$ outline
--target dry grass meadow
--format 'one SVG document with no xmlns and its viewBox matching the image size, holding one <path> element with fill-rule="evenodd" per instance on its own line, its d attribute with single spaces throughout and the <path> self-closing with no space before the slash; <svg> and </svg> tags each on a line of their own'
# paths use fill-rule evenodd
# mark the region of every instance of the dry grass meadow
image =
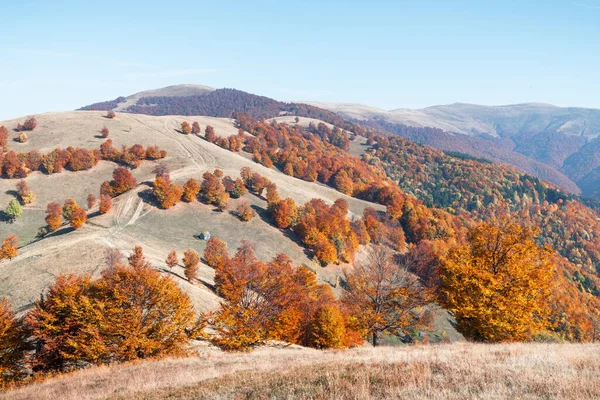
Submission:
<svg viewBox="0 0 600 400">
<path fill-rule="evenodd" d="M 299 348 L 263 348 L 247 354 L 229 354 L 207 349 L 199 352 L 195 357 L 142 362 L 111 367 L 97 367 L 58 377 L 2 395 L 0 399 L 13 400 L 38 399 L 42 400 L 131 399 L 249 399 L 259 398 L 298 399 L 382 399 L 394 398 L 415 399 L 600 399 L 600 345 L 582 344 L 511 344 L 495 345 L 462 343 L 444 345 L 398 347 L 362 348 L 345 351 L 322 351 Z"/>
</svg>

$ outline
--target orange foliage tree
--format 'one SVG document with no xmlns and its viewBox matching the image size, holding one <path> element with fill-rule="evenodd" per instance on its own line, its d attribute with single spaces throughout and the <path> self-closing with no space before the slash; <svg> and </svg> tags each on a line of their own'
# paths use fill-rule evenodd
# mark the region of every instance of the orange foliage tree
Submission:
<svg viewBox="0 0 600 400">
<path fill-rule="evenodd" d="M 5 298 L 0 301 L 0 388 L 25 376 L 26 372 L 25 366 L 25 357 L 28 346 L 27 333 L 22 320 L 16 317 L 10 305 Z"/>
<path fill-rule="evenodd" d="M 256 258 L 253 247 L 247 242 L 243 242 L 233 258 L 215 268 L 215 286 L 219 295 L 223 297 L 220 309 L 208 318 L 216 333 L 210 339 L 223 350 L 245 350 L 261 345 L 268 339 L 278 340 L 321 348 L 328 347 L 343 347 L 361 342 L 349 340 L 351 329 L 346 328 L 345 317 L 334 313 L 339 312 L 334 295 L 328 286 L 317 284 L 314 274 L 304 267 L 294 269 L 291 260 L 283 254 L 279 254 L 270 262 L 266 264 Z"/>
<path fill-rule="evenodd" d="M 548 317 L 549 308 L 547 302 L 553 266 L 550 260 L 550 249 L 539 246 L 536 240 L 537 231 L 532 228 L 524 227 L 509 219 L 502 219 L 493 223 L 482 223 L 470 230 L 465 243 L 461 243 L 451 248 L 441 264 L 441 299 L 444 305 L 455 314 L 460 331 L 467 336 L 476 340 L 491 342 L 526 340 L 536 333 L 549 328 Z"/>
<path fill-rule="evenodd" d="M 87 197 L 87 206 L 88 210 L 89 210 L 94 207 L 94 206 L 96 203 L 96 198 L 93 194 L 89 193 Z"/>
<path fill-rule="evenodd" d="M 192 133 L 192 126 L 188 123 L 190 122 L 184 121 L 181 125 L 181 130 L 184 134 L 188 134 Z"/>
<path fill-rule="evenodd" d="M 381 246 L 376 246 L 369 249 L 364 262 L 355 262 L 351 271 L 345 272 L 346 289 L 341 300 L 347 312 L 353 316 L 357 329 L 363 332 L 363 336 L 369 336 L 374 346 L 379 345 L 379 338 L 382 333 L 407 336 L 415 329 L 428 328 L 431 315 L 423 308 L 431 301 L 427 290 L 419 283 L 418 278 L 413 275 L 405 268 L 396 264 L 393 259 L 394 255 L 389 249 Z"/>
<path fill-rule="evenodd" d="M 215 237 L 212 237 L 207 241 L 207 245 L 204 252 L 204 258 L 207 264 L 208 265 L 213 268 L 221 267 L 229 261 L 229 257 L 227 249 L 227 243 L 220 239 Z"/>
<path fill-rule="evenodd" d="M 286 229 L 292 226 L 296 221 L 298 217 L 299 213 L 296 204 L 292 198 L 286 198 L 286 199 L 274 203 L 271 207 L 272 213 L 276 226 L 281 229 Z"/>
<path fill-rule="evenodd" d="M 184 256 L 182 260 L 184 265 L 185 270 L 184 272 L 186 277 L 190 283 L 197 279 L 198 268 L 200 260 L 200 256 L 198 252 L 192 249 L 184 251 Z"/>
<path fill-rule="evenodd" d="M 78 229 L 82 226 L 87 222 L 87 215 L 84 209 L 78 206 L 76 206 L 72 209 L 69 220 L 70 224 L 74 229 Z"/>
<path fill-rule="evenodd" d="M 154 182 L 153 189 L 153 193 L 157 202 L 161 208 L 166 209 L 170 208 L 179 202 L 183 194 L 184 189 L 180 186 L 171 182 L 168 175 L 163 175 L 156 178 Z"/>
<path fill-rule="evenodd" d="M 235 213 L 241 221 L 250 221 L 253 217 L 254 216 L 254 212 L 248 202 L 244 200 L 241 200 L 236 208 Z"/>
<path fill-rule="evenodd" d="M 8 258 L 10 260 L 18 255 L 18 237 L 14 234 L 9 234 L 4 240 L 0 249 L 0 259 L 4 259 Z"/>
<path fill-rule="evenodd" d="M 99 207 L 99 211 L 101 214 L 105 214 L 112 209 L 112 199 L 109 195 L 103 194 L 100 197 Z"/>
<path fill-rule="evenodd" d="M 177 254 L 175 250 L 172 250 L 168 255 L 165 261 L 166 265 L 170 268 L 172 269 L 173 267 L 177 265 L 178 261 Z"/>
<path fill-rule="evenodd" d="M 22 204 L 28 204 L 32 202 L 34 198 L 34 194 L 33 192 L 29 187 L 26 181 L 22 179 L 17 184 L 17 194 L 19 199 Z"/>
<path fill-rule="evenodd" d="M 52 203 L 48 203 L 46 212 L 47 216 L 46 216 L 45 220 L 48 226 L 48 230 L 51 232 L 55 231 L 63 224 L 62 217 L 63 212 L 60 204 L 55 202 L 50 202 Z"/>
<path fill-rule="evenodd" d="M 191 178 L 193 179 L 190 179 L 184 184 L 183 189 L 183 193 L 182 200 L 186 202 L 191 202 L 195 200 L 200 190 L 200 186 L 197 181 L 198 180 Z"/>
<path fill-rule="evenodd" d="M 27 315 L 26 320 L 33 337 L 39 344 L 39 351 L 34 355 L 33 366 L 45 371 L 57 370 L 64 371 L 89 365 L 128 361 L 134 359 L 186 354 L 189 338 L 195 336 L 201 327 L 196 321 L 189 298 L 183 294 L 174 281 L 151 268 L 147 262 L 143 261 L 126 267 L 118 262 L 103 272 L 100 279 L 93 281 L 86 277 L 60 275 L 45 295 Z"/>
</svg>

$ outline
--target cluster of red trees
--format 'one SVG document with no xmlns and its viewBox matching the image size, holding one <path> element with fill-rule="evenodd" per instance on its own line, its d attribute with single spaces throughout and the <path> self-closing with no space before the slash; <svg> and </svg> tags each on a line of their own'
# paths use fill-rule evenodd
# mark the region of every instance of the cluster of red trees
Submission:
<svg viewBox="0 0 600 400">
<path fill-rule="evenodd" d="M 23 124 L 18 123 L 17 127 L 17 131 L 33 131 L 37 126 L 37 120 L 35 116 L 31 116 L 27 118 Z"/>
<path fill-rule="evenodd" d="M 228 350 L 243 350 L 261 345 L 267 340 L 279 340 L 319 348 L 346 347 L 362 343 L 361 335 L 352 325 L 351 316 L 344 313 L 329 286 L 317 283 L 315 274 L 304 267 L 294 267 L 292 261 L 284 254 L 277 255 L 272 261 L 265 263 L 256 258 L 254 248 L 247 242 L 243 242 L 233 257 L 229 258 L 224 242 L 217 239 L 210 239 L 205 252 L 205 258 L 215 270 L 215 286 L 223 301 L 219 310 L 207 316 L 207 323 L 215 329 L 215 334 L 210 335 L 210 340 L 221 348 Z"/>
<path fill-rule="evenodd" d="M 313 122 L 309 122 L 308 131 L 314 134 L 318 135 L 323 142 L 327 142 L 343 150 L 348 151 L 350 147 L 350 141 L 349 134 L 343 131 L 335 125 L 332 130 L 324 123 L 320 122 L 315 126 Z"/>
<path fill-rule="evenodd" d="M 245 132 L 240 128 L 237 135 L 232 135 L 226 138 L 221 137 L 216 135 L 213 127 L 207 125 L 205 132 L 205 139 L 211 143 L 215 144 L 222 148 L 226 149 L 233 152 L 240 152 L 243 146 L 245 138 Z"/>
<path fill-rule="evenodd" d="M 120 152 L 111 145 L 113 140 L 109 139 L 101 145 L 99 150 L 89 150 L 81 148 L 68 147 L 67 149 L 54 149 L 51 153 L 43 154 L 36 150 L 25 153 L 10 151 L 6 153 L 0 153 L 0 163 L 2 175 L 7 178 L 23 178 L 33 171 L 40 171 L 48 174 L 59 173 L 65 168 L 74 171 L 78 171 L 90 169 L 97 164 L 99 160 L 107 160 L 128 165 L 133 168 L 139 166 L 141 160 L 154 160 L 166 157 L 167 153 L 156 146 L 149 146 L 146 150 L 139 143 L 129 148 L 124 146 Z"/>
<path fill-rule="evenodd" d="M 203 203 L 215 205 L 218 209 L 222 211 L 226 209 L 230 195 L 223 182 L 226 181 L 231 181 L 231 177 L 223 178 L 223 172 L 217 168 L 213 173 L 208 171 L 203 174 L 203 179 L 201 183 L 192 178 L 187 181 L 183 187 L 172 182 L 168 173 L 169 172 L 159 171 L 156 176 L 153 187 L 153 192 L 155 199 L 160 207 L 164 209 L 170 208 L 183 199 L 186 202 L 191 202 L 199 198 Z"/>
</svg>

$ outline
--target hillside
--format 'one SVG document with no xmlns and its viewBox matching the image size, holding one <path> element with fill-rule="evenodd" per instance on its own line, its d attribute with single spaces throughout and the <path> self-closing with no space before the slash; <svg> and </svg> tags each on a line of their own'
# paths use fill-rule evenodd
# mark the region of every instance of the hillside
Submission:
<svg viewBox="0 0 600 400">
<path fill-rule="evenodd" d="M 549 181 L 571 193 L 595 196 L 598 177 L 594 143 L 600 129 L 597 110 L 570 108 L 566 109 L 540 104 L 531 104 L 497 107 L 489 107 L 461 104 L 446 106 L 430 107 L 422 110 L 403 110 L 385 111 L 357 104 L 342 104 L 312 102 L 298 103 L 287 103 L 233 89 L 211 89 L 203 86 L 180 85 L 157 90 L 142 92 L 131 96 L 85 106 L 82 110 L 112 110 L 152 115 L 205 115 L 217 117 L 233 117 L 235 113 L 245 112 L 255 117 L 273 118 L 282 115 L 294 115 L 320 120 L 360 134 L 368 130 L 400 135 L 410 140 L 429 145 L 438 149 L 461 152 L 500 163 L 514 166 L 541 179 Z"/>
<path fill-rule="evenodd" d="M 597 144 L 600 133 L 600 110 L 571 107 L 567 108 L 537 103 L 502 106 L 483 106 L 459 103 L 414 110 L 402 109 L 387 111 L 357 104 L 306 102 L 312 105 L 338 113 L 352 119 L 368 122 L 374 126 L 379 126 L 406 138 L 444 150 L 462 151 L 477 157 L 485 157 L 496 162 L 508 164 L 552 182 L 573 193 L 581 191 L 586 196 L 595 196 L 598 179 Z M 434 130 L 410 130 L 405 127 L 434 128 Z"/>
<path fill-rule="evenodd" d="M 509 344 L 505 345 L 465 344 L 374 349 L 370 348 L 355 349 L 342 352 L 292 348 L 266 348 L 247 354 L 227 354 L 202 350 L 194 358 L 170 359 L 106 367 L 98 367 L 54 378 L 0 396 L 7 400 L 42 400 L 143 399 L 254 398 L 336 399 L 393 398 L 428 399 L 488 399 L 493 398 L 562 399 L 567 398 L 588 399 L 599 398 L 600 390 L 595 373 L 600 366 L 597 354 L 599 345 L 545 344 Z"/>
<path fill-rule="evenodd" d="M 199 203 L 180 203 L 172 210 L 161 210 L 145 200 L 154 176 L 152 172 L 155 162 L 144 162 L 132 172 L 140 183 L 135 189 L 116 198 L 111 213 L 91 218 L 88 224 L 76 231 L 65 230 L 37 241 L 36 236 L 39 228 L 44 226 L 46 204 L 52 201 L 63 203 L 66 198 L 72 198 L 84 206 L 88 193 L 97 194 L 101 183 L 111 177 L 115 163 L 102 161 L 91 170 L 47 175 L 37 172 L 26 178 L 36 197 L 33 203 L 25 206 L 23 215 L 12 224 L 0 223 L 0 237 L 14 232 L 19 237 L 21 245 L 20 254 L 9 263 L 0 263 L 0 297 L 8 297 L 19 312 L 30 307 L 44 289 L 60 272 L 90 272 L 97 275 L 104 266 L 104 252 L 107 245 L 128 253 L 136 245 L 142 245 L 154 265 L 163 265 L 168 251 L 175 249 L 181 254 L 187 247 L 203 252 L 206 243 L 194 237 L 207 229 L 214 236 L 225 238 L 233 250 L 243 239 L 250 239 L 261 258 L 268 259 L 283 251 L 298 264 L 314 265 L 303 248 L 260 217 L 243 224 L 230 213 L 215 212 L 213 208 Z M 38 116 L 38 127 L 30 135 L 30 140 L 23 144 L 11 142 L 10 148 L 19 151 L 39 150 L 46 153 L 56 147 L 78 146 L 95 149 L 104 141 L 97 133 L 105 126 L 110 129 L 110 135 L 116 147 L 138 143 L 160 146 L 169 153 L 164 162 L 170 170 L 173 181 L 183 184 L 190 177 L 201 177 L 204 171 L 220 168 L 227 175 L 238 177 L 242 167 L 248 166 L 275 182 L 282 197 L 290 197 L 300 204 L 320 197 L 330 203 L 339 198 L 346 198 L 351 212 L 361 215 L 365 207 L 385 209 L 379 205 L 346 196 L 329 187 L 296 179 L 259 165 L 242 154 L 229 152 L 198 137 L 181 135 L 177 130 L 186 117 L 157 117 L 119 113 L 116 119 L 106 119 L 101 111 L 46 113 Z M 206 311 L 214 308 L 219 300 L 206 286 L 192 286 L 179 279 L 181 286 L 191 295 L 198 310 Z M 203 126 L 211 125 L 219 135 L 228 136 L 238 133 L 230 118 L 192 117 Z M 0 203 L 3 209 L 14 196 L 16 180 L 0 179 Z M 259 213 L 267 207 L 264 198 L 248 193 L 245 197 Z M 213 270 L 204 265 L 199 274 L 206 283 L 212 284 Z M 325 279 L 330 279 L 336 268 L 318 269 Z M 20 120 L 0 121 L 0 125 L 13 126 Z M 174 277 L 182 276 L 182 269 L 176 269 Z M 237 201 L 232 198 L 230 208 L 234 209 Z"/>
</svg>

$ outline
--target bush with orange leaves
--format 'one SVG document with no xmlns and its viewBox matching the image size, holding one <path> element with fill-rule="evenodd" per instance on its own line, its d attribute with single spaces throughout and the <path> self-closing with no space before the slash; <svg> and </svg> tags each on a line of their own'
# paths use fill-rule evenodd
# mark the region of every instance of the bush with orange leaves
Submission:
<svg viewBox="0 0 600 400">
<path fill-rule="evenodd" d="M 46 212 L 47 216 L 46 216 L 45 220 L 48 226 L 48 230 L 51 232 L 55 231 L 61 226 L 63 222 L 62 217 L 63 212 L 62 208 L 60 204 L 55 202 L 50 202 L 52 203 L 48 203 Z"/>
<path fill-rule="evenodd" d="M 181 129 L 182 133 L 187 134 L 185 135 L 192 133 L 192 126 L 188 123 L 190 122 L 184 121 L 181 125 Z"/>
<path fill-rule="evenodd" d="M 18 255 L 18 237 L 14 234 L 9 234 L 4 240 L 0 248 L 0 260 L 7 259 L 11 260 Z"/>
<path fill-rule="evenodd" d="M 87 215 L 84 209 L 78 206 L 77 206 L 72 209 L 71 214 L 69 221 L 71 226 L 75 229 L 78 229 L 84 225 L 87 221 Z"/>
<path fill-rule="evenodd" d="M 182 200 L 186 202 L 190 202 L 195 201 L 200 190 L 200 186 L 197 181 L 198 180 L 191 178 L 193 179 L 190 179 L 184 184 L 183 189 L 183 193 Z"/>
<path fill-rule="evenodd" d="M 207 241 L 207 245 L 204 252 L 204 258 L 207 264 L 208 265 L 213 268 L 223 267 L 225 263 L 229 262 L 229 257 L 227 249 L 227 243 L 224 241 L 216 237 L 212 237 Z"/>
<path fill-rule="evenodd" d="M 157 202 L 161 208 L 166 209 L 170 208 L 178 203 L 183 195 L 184 189 L 180 186 L 171 182 L 169 175 L 161 175 L 156 178 L 154 182 L 153 189 L 153 194 Z"/>
<path fill-rule="evenodd" d="M 250 221 L 254 216 L 254 212 L 250 205 L 247 201 L 243 200 L 241 200 L 236 208 L 235 213 L 241 221 Z"/>
<path fill-rule="evenodd" d="M 291 260 L 283 254 L 279 254 L 270 263 L 264 263 L 256 258 L 253 247 L 244 240 L 232 259 L 215 268 L 215 286 L 219 295 L 224 299 L 219 310 L 208 317 L 208 321 L 215 330 L 215 334 L 209 336 L 212 342 L 223 349 L 230 351 L 244 351 L 263 344 L 268 340 L 278 340 L 321 348 L 330 347 L 344 347 L 351 342 L 345 337 L 355 337 L 346 326 L 344 317 L 337 313 L 337 302 L 329 286 L 317 284 L 315 275 L 304 267 L 294 269 Z"/>
<path fill-rule="evenodd" d="M 227 203 L 229 199 L 229 193 L 227 193 L 221 179 L 217 175 L 222 175 L 222 171 L 215 169 L 214 173 L 206 172 L 203 175 L 203 180 L 201 185 L 200 194 L 201 199 L 206 203 L 215 205 L 219 210 L 223 210 L 227 207 Z"/>
<path fill-rule="evenodd" d="M 94 364 L 103 364 L 128 361 L 143 358 L 158 357 L 187 354 L 189 338 L 195 338 L 202 326 L 196 321 L 190 300 L 171 278 L 163 276 L 142 259 L 132 265 L 126 266 L 118 263 L 105 270 L 98 280 L 92 281 L 89 276 L 60 275 L 41 300 L 27 314 L 26 321 L 34 339 L 40 346 L 33 358 L 32 366 L 42 371 L 66 371 Z"/>
<path fill-rule="evenodd" d="M 100 196 L 99 209 L 100 214 L 105 214 L 111 210 L 112 206 L 112 198 L 109 196 L 104 194 Z"/>
<path fill-rule="evenodd" d="M 192 249 L 184 251 L 184 256 L 182 260 L 185 269 L 184 273 L 189 282 L 192 283 L 197 279 L 198 267 L 200 260 L 200 256 L 198 252 Z"/>
<path fill-rule="evenodd" d="M 114 197 L 119 195 L 133 188 L 137 185 L 137 181 L 133 176 L 130 171 L 123 167 L 118 167 L 112 171 L 113 180 L 104 182 L 101 187 L 101 194 L 105 194 Z"/>
</svg>

